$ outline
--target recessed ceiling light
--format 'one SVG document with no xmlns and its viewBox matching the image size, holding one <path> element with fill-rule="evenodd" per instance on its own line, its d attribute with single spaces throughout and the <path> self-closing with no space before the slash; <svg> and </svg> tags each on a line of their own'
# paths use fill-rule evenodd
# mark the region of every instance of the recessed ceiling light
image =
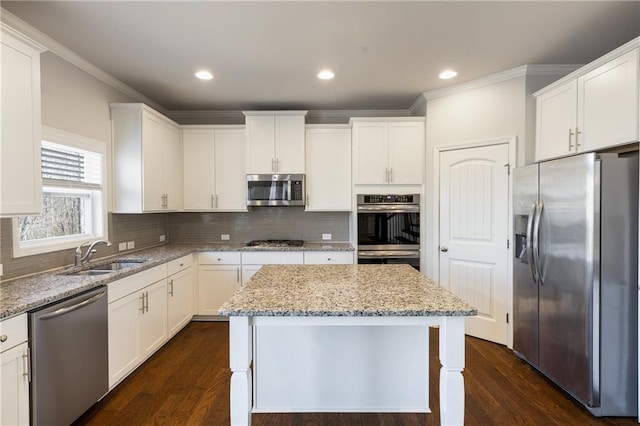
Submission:
<svg viewBox="0 0 640 426">
<path fill-rule="evenodd" d="M 317 75 L 318 78 L 324 80 L 328 80 L 333 79 L 335 75 L 332 71 L 328 70 L 321 70 Z"/>
<path fill-rule="evenodd" d="M 213 75 L 208 71 L 204 70 L 201 70 L 197 72 L 196 71 L 195 76 L 198 78 L 204 80 L 209 80 L 213 79 Z"/>
<path fill-rule="evenodd" d="M 456 71 L 450 70 L 445 70 L 439 74 L 439 78 L 442 79 L 450 79 L 456 77 L 458 73 Z"/>
</svg>

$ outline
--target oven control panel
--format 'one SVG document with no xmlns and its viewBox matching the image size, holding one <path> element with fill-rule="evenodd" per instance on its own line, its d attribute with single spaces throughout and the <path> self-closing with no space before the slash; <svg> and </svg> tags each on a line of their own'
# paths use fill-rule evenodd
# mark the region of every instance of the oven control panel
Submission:
<svg viewBox="0 0 640 426">
<path fill-rule="evenodd" d="M 418 204 L 420 198 L 419 194 L 390 195 L 371 195 L 359 194 L 357 202 L 359 204 L 391 204 L 395 203 L 410 204 Z"/>
</svg>

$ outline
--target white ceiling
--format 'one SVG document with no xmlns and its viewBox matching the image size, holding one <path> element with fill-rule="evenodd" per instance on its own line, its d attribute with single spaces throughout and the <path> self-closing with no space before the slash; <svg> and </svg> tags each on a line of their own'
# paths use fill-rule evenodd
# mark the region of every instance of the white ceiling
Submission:
<svg viewBox="0 0 640 426">
<path fill-rule="evenodd" d="M 580 64 L 589 62 L 640 34 L 640 1 L 540 2 L 476 1 L 423 2 L 419 1 L 335 2 L 161 1 L 3 1 L 1 6 L 169 111 L 235 111 L 245 109 L 303 109 L 318 110 L 409 109 L 421 93 L 472 80 L 526 64 Z M 206 82 L 195 79 L 192 74 L 199 68 L 207 68 L 215 74 L 214 80 Z M 437 73 L 448 67 L 458 69 L 459 77 L 448 81 L 438 80 Z M 319 81 L 315 75 L 321 68 L 331 68 L 337 74 L 333 81 Z"/>
</svg>

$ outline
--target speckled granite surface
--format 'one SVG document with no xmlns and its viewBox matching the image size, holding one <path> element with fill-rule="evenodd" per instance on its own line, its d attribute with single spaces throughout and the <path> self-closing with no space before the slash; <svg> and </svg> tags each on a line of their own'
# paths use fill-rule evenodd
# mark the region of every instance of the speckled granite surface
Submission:
<svg viewBox="0 0 640 426">
<path fill-rule="evenodd" d="M 219 314 L 225 316 L 470 316 L 478 314 L 476 309 L 407 265 L 265 265 L 248 284 L 233 295 L 219 310 Z"/>
<path fill-rule="evenodd" d="M 104 275 L 89 276 L 83 275 L 78 276 L 64 275 L 73 269 L 62 269 L 50 272 L 12 280 L 0 283 L 0 319 L 16 315 L 83 292 L 108 283 L 195 252 L 218 251 L 354 251 L 353 247 L 347 243 L 335 243 L 331 244 L 309 243 L 297 248 L 262 248 L 246 247 L 241 243 L 218 244 L 181 243 L 177 244 L 169 244 L 136 252 L 131 252 L 107 259 L 98 259 L 92 262 L 92 266 L 107 263 L 113 260 L 129 259 L 134 260 L 146 260 L 142 264 Z"/>
</svg>

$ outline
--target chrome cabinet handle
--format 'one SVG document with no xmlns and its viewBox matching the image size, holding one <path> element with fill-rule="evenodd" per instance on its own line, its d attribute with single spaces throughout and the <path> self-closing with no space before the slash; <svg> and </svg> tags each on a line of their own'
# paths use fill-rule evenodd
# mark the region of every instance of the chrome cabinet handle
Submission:
<svg viewBox="0 0 640 426">
<path fill-rule="evenodd" d="M 576 127 L 575 137 L 576 143 L 576 148 L 583 145 L 579 142 L 579 135 L 583 132 L 579 131 L 578 127 Z"/>
<path fill-rule="evenodd" d="M 240 268 L 238 267 L 236 268 L 237 274 L 237 282 L 240 282 Z"/>
<path fill-rule="evenodd" d="M 169 286 L 170 290 L 169 291 L 169 295 L 172 297 L 174 297 L 174 288 L 173 283 L 174 285 L 174 281 L 172 278 L 169 282 Z"/>
<path fill-rule="evenodd" d="M 214 196 L 215 195 L 211 194 L 210 204 L 211 208 L 214 208 Z"/>
<path fill-rule="evenodd" d="M 275 172 L 276 171 L 275 166 L 275 158 L 272 158 L 272 172 Z"/>
<path fill-rule="evenodd" d="M 440 248 L 440 251 L 443 252 L 448 252 L 448 248 L 444 246 Z"/>
<path fill-rule="evenodd" d="M 569 150 L 571 150 L 575 147 L 574 146 L 572 143 L 572 136 L 574 136 L 573 130 L 570 127 L 569 132 L 568 138 L 569 144 Z"/>
<path fill-rule="evenodd" d="M 31 381 L 30 372 L 30 352 L 29 348 L 26 348 L 22 355 L 23 365 L 23 377 L 27 377 L 29 382 Z"/>
<path fill-rule="evenodd" d="M 279 158 L 276 158 L 275 160 L 276 164 L 275 162 L 276 165 L 275 170 L 277 173 L 279 170 Z"/>
<path fill-rule="evenodd" d="M 143 315 L 145 311 L 145 298 L 144 292 L 140 295 L 139 299 L 142 301 L 140 310 L 141 311 Z"/>
<path fill-rule="evenodd" d="M 8 336 L 3 334 L 3 335 L 0 336 L 0 342 L 4 343 L 5 342 L 8 340 Z"/>
</svg>

